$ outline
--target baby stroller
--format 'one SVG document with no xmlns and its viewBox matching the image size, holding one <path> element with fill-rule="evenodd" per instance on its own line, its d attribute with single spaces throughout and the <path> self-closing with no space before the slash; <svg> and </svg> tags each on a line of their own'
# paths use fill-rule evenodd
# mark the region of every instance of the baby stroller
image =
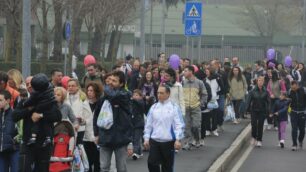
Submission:
<svg viewBox="0 0 306 172">
<path fill-rule="evenodd" d="M 63 120 L 55 125 L 54 132 L 54 143 L 52 156 L 50 160 L 50 164 L 49 171 L 52 172 L 68 172 L 73 171 L 73 165 L 74 155 L 73 155 L 75 147 L 75 134 L 73 125 L 68 121 L 67 120 Z"/>
</svg>

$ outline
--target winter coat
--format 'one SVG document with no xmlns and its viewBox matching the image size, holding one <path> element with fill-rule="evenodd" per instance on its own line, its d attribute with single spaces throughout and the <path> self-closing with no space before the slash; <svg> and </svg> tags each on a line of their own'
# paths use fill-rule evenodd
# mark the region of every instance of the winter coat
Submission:
<svg viewBox="0 0 306 172">
<path fill-rule="evenodd" d="M 278 99 L 275 104 L 274 106 L 273 113 L 279 112 L 278 113 L 278 120 L 281 121 L 288 121 L 288 109 L 290 102 L 291 101 L 285 100 L 287 99 L 281 100 Z"/>
<path fill-rule="evenodd" d="M 247 109 L 250 109 L 251 112 L 263 112 L 267 114 L 269 114 L 270 106 L 270 101 L 269 94 L 265 87 L 263 87 L 261 91 L 259 89 L 257 85 L 249 94 L 247 98 L 246 105 Z"/>
<path fill-rule="evenodd" d="M 144 113 L 145 115 L 144 101 L 142 100 L 132 100 L 132 123 L 134 127 L 135 128 L 139 128 L 143 129 L 144 127 Z"/>
<path fill-rule="evenodd" d="M 62 103 L 64 104 L 59 105 L 59 109 L 60 109 L 62 115 L 62 119 L 64 120 L 68 120 L 72 123 L 75 124 L 79 123 L 78 122 L 71 107 L 66 103 Z"/>
<path fill-rule="evenodd" d="M 211 100 L 215 101 L 219 99 L 219 97 L 218 93 L 221 89 L 219 83 L 217 83 L 221 81 L 219 78 L 218 80 L 216 76 L 210 76 L 212 77 L 207 77 L 206 79 L 206 83 L 208 83 L 210 87 L 211 91 L 211 96 L 212 94 Z"/>
<path fill-rule="evenodd" d="M 171 101 L 177 104 L 180 108 L 183 114 L 184 117 L 185 113 L 185 108 L 184 93 L 182 85 L 178 82 L 177 82 L 171 87 L 170 88 L 170 97 L 169 97 Z"/>
<path fill-rule="evenodd" d="M 247 84 L 246 80 L 244 76 L 242 76 L 242 80 L 238 81 L 236 78 L 232 78 L 232 79 L 228 81 L 229 83 L 230 88 L 229 93 L 232 100 L 240 100 L 244 99 L 246 94 L 247 88 Z"/>
<path fill-rule="evenodd" d="M 85 118 L 82 111 L 83 103 L 82 96 L 81 98 L 82 93 L 83 92 L 79 91 L 75 94 L 77 95 L 70 95 L 68 92 L 65 102 L 66 103 L 71 106 L 72 109 L 76 118 L 83 118 L 81 119 L 85 120 Z M 78 130 L 78 132 L 86 131 L 85 130 L 85 125 L 81 124 L 80 125 L 80 126 Z M 73 96 L 75 97 L 70 97 Z M 73 99 L 75 100 L 72 100 Z"/>
<path fill-rule="evenodd" d="M 301 87 L 296 91 L 291 90 L 289 94 L 289 98 L 291 99 L 291 104 L 290 106 L 293 111 L 304 111 L 306 108 L 305 109 L 306 100 L 306 96 L 305 91 L 303 87 Z"/>
<path fill-rule="evenodd" d="M 34 124 L 31 118 L 32 114 L 35 112 L 35 108 L 31 110 L 28 109 L 23 107 L 23 101 L 20 101 L 17 105 L 12 114 L 14 122 L 15 122 L 19 121 L 23 119 L 23 137 L 22 139 L 24 143 L 27 143 L 30 138 L 32 137 L 31 134 L 32 134 L 31 130 Z M 43 123 L 47 125 L 51 128 L 52 128 L 52 132 L 54 127 L 53 123 L 61 121 L 62 117 L 61 113 L 57 104 L 52 104 L 46 110 L 43 114 L 43 118 L 39 120 L 44 120 Z M 40 129 L 37 134 L 37 144 L 41 146 L 46 137 L 46 133 L 43 133 Z M 52 133 L 51 135 L 51 140 L 53 136 L 53 134 Z"/>
<path fill-rule="evenodd" d="M 94 134 L 93 123 L 94 112 L 92 112 L 88 99 L 87 101 L 86 99 L 83 103 L 83 111 L 82 109 L 83 115 L 85 118 L 86 123 L 85 128 L 85 132 L 83 140 L 85 141 L 94 142 L 95 140 Z"/>
<path fill-rule="evenodd" d="M 81 87 L 84 88 L 88 87 L 87 86 L 90 82 L 94 82 L 98 84 L 103 85 L 104 83 L 102 75 L 98 73 L 94 76 L 89 76 L 88 73 L 82 78 L 81 85 Z"/>
<path fill-rule="evenodd" d="M 117 148 L 128 145 L 132 140 L 132 134 L 133 126 L 131 122 L 132 115 L 131 110 L 131 93 L 127 91 L 123 88 L 116 90 L 112 90 L 106 87 L 104 88 L 105 96 L 100 99 L 97 103 L 96 108 L 94 115 L 94 135 L 99 137 L 99 145 L 104 147 Z M 97 120 L 102 106 L 105 100 L 109 101 L 112 107 L 113 115 L 113 124 L 111 128 L 107 130 L 108 129 L 99 128 L 97 125 Z"/>
<path fill-rule="evenodd" d="M 136 89 L 137 89 L 138 86 L 140 82 L 141 78 L 140 72 L 137 70 L 133 70 L 131 73 L 131 75 L 128 79 L 128 89 L 132 92 Z"/>
<path fill-rule="evenodd" d="M 18 144 L 16 141 L 15 137 L 16 137 L 18 133 L 18 128 L 17 130 L 16 124 L 13 120 L 12 115 L 12 109 L 10 108 L 0 113 L 0 152 L 2 152 L 14 150 L 18 149 Z"/>
</svg>

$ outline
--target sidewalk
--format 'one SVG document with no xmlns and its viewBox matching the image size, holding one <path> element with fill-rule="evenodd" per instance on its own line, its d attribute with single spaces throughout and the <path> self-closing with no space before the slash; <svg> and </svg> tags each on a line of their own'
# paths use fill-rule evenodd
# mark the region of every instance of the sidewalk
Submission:
<svg viewBox="0 0 306 172">
<path fill-rule="evenodd" d="M 224 132 L 220 133 L 220 137 L 210 136 L 205 139 L 205 146 L 198 149 L 194 149 L 190 151 L 180 151 L 175 157 L 175 172 L 198 172 L 207 171 L 213 163 L 232 143 L 241 132 L 248 124 L 250 120 L 244 120 L 241 124 L 237 125 L 230 123 L 224 123 Z M 127 162 L 128 164 L 128 172 L 144 172 L 148 171 L 147 166 L 147 160 L 148 152 L 144 152 L 144 157 L 136 161 L 129 158 Z"/>
</svg>

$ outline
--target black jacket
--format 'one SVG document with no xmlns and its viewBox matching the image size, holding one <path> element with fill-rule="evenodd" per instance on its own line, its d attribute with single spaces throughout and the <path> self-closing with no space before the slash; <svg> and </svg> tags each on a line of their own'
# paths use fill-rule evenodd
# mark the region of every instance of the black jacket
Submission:
<svg viewBox="0 0 306 172">
<path fill-rule="evenodd" d="M 31 129 L 33 126 L 33 122 L 31 118 L 32 114 L 35 112 L 37 112 L 35 108 L 31 110 L 27 109 L 29 108 L 24 108 L 23 103 L 23 101 L 20 101 L 17 106 L 14 110 L 12 114 L 12 115 L 14 122 L 16 122 L 20 120 L 23 120 L 23 137 L 22 139 L 26 144 L 31 137 Z M 53 133 L 54 123 L 58 122 L 62 119 L 62 115 L 57 105 L 52 103 L 48 108 L 44 111 L 42 120 L 44 120 L 43 123 L 49 125 L 50 129 L 51 127 Z M 40 129 L 37 134 L 37 143 L 38 145 L 42 145 L 42 144 L 45 139 L 46 135 Z"/>
<path fill-rule="evenodd" d="M 293 91 L 291 90 L 289 94 L 289 98 L 291 99 L 291 107 L 293 111 L 304 111 L 306 108 L 305 109 L 306 101 L 306 95 L 303 87 L 300 87 L 297 91 Z"/>
<path fill-rule="evenodd" d="M 145 108 L 145 104 L 143 100 L 132 100 L 132 123 L 135 129 L 136 128 L 144 128 L 144 120 Z"/>
<path fill-rule="evenodd" d="M 17 136 L 18 132 L 15 123 L 12 118 L 12 112 L 11 108 L 8 109 L 2 112 L 0 112 L 0 152 L 9 151 L 15 150 L 18 149 L 18 144 L 16 140 L 14 140 L 14 137 Z"/>
<path fill-rule="evenodd" d="M 288 108 L 290 103 L 291 102 L 285 99 L 283 100 L 277 100 L 275 104 L 273 109 L 273 113 L 279 112 L 278 113 L 278 120 L 281 121 L 287 121 L 288 119 Z"/>
<path fill-rule="evenodd" d="M 94 127 L 94 135 L 99 137 L 99 145 L 105 147 L 118 148 L 129 144 L 132 140 L 132 136 L 133 126 L 131 122 L 132 115 L 131 110 L 131 93 L 123 89 L 115 90 L 111 90 L 106 87 L 104 91 L 106 95 L 100 99 L 97 103 L 93 121 Z M 105 100 L 109 101 L 112 107 L 113 115 L 113 124 L 111 128 L 107 130 L 97 126 L 97 120 L 102 106 Z"/>
<path fill-rule="evenodd" d="M 265 87 L 263 87 L 261 91 L 260 91 L 258 87 L 256 86 L 249 94 L 247 98 L 247 102 L 246 107 L 252 112 L 263 112 L 267 114 L 269 114 L 270 106 L 270 101 L 269 94 Z"/>
<path fill-rule="evenodd" d="M 140 74 L 140 72 L 136 70 L 133 70 L 130 77 L 128 79 L 128 89 L 132 92 L 138 87 L 141 79 Z"/>
</svg>

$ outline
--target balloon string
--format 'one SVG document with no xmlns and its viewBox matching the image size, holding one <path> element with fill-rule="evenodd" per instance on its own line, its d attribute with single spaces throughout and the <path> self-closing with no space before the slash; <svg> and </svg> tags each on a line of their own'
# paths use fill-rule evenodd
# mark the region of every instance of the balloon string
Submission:
<svg viewBox="0 0 306 172">
<path fill-rule="evenodd" d="M 291 46 L 289 54 L 290 57 L 293 49 L 293 46 Z"/>
</svg>

